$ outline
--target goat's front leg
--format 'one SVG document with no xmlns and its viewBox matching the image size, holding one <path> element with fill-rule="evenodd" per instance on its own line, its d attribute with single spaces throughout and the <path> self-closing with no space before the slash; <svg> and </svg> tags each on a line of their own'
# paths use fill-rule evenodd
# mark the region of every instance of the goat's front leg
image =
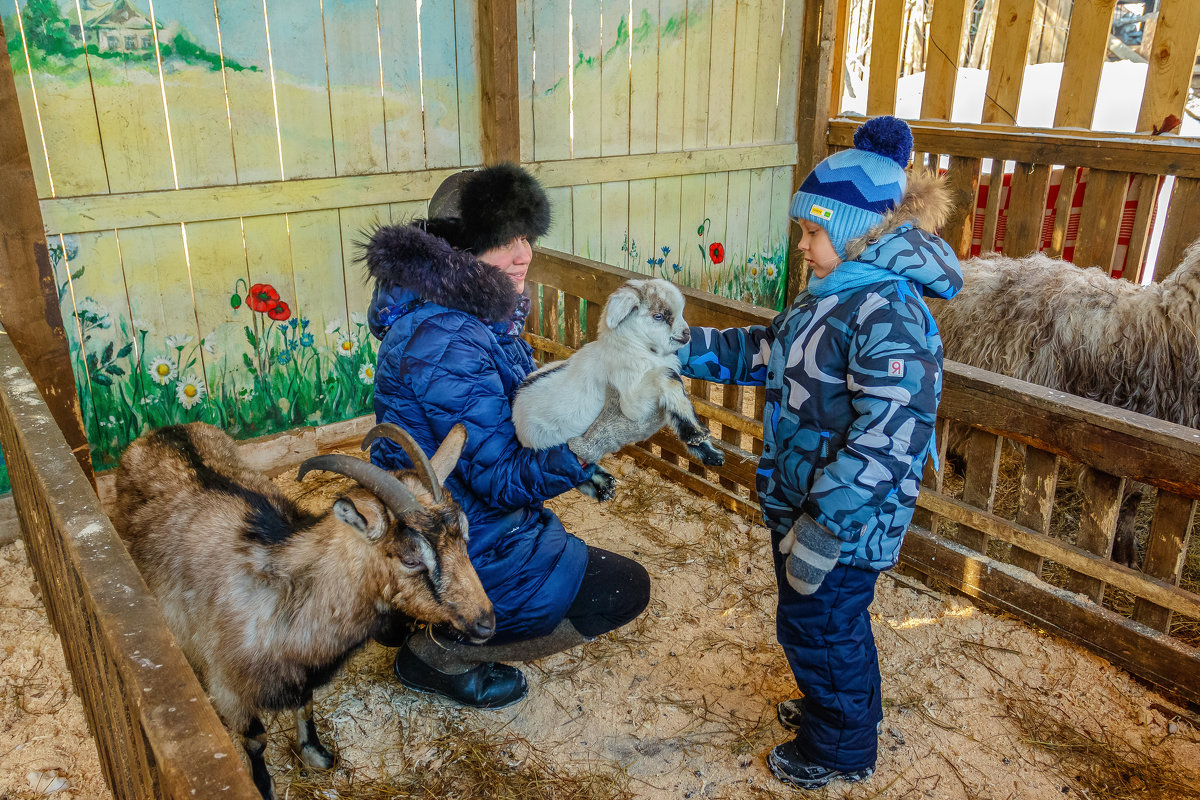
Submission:
<svg viewBox="0 0 1200 800">
<path fill-rule="evenodd" d="M 265 762 L 264 753 L 267 743 L 267 736 L 265 727 L 258 717 L 252 717 L 241 735 L 251 770 L 252 778 L 257 789 L 265 800 L 275 800 L 275 795 L 272 779 Z"/>
<path fill-rule="evenodd" d="M 315 769 L 326 770 L 333 766 L 335 759 L 334 755 L 321 743 L 313 718 L 313 704 L 310 691 L 306 703 L 296 710 L 297 742 L 300 759 L 308 766 Z"/>
<path fill-rule="evenodd" d="M 682 379 L 678 373 L 671 373 L 662 394 L 664 408 L 666 409 L 669 423 L 678 437 L 687 447 L 690 454 L 696 459 L 708 466 L 721 466 L 724 462 L 724 453 L 712 444 L 710 431 L 704 427 L 696 415 L 695 410 L 687 396 Z"/>
</svg>

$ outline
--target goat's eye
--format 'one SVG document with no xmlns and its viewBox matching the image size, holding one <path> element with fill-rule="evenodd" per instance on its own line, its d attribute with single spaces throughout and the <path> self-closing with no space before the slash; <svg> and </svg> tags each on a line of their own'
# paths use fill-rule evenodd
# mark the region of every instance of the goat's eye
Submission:
<svg viewBox="0 0 1200 800">
<path fill-rule="evenodd" d="M 408 569 L 415 570 L 424 569 L 424 564 L 420 559 L 412 557 L 403 557 L 401 560 L 403 565 Z"/>
<path fill-rule="evenodd" d="M 664 319 L 663 314 L 659 313 L 655 313 L 652 318 L 657 321 L 661 321 Z"/>
</svg>

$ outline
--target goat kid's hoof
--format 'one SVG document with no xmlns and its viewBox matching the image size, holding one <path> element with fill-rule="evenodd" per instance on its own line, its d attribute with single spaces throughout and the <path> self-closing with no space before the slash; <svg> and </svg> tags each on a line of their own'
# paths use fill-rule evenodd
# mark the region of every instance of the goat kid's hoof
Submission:
<svg viewBox="0 0 1200 800">
<path fill-rule="evenodd" d="M 577 486 L 580 492 L 599 502 L 605 502 L 610 500 L 615 496 L 616 484 L 615 478 L 601 467 L 597 466 L 591 478 Z"/>
<path fill-rule="evenodd" d="M 688 448 L 691 455 L 702 463 L 707 466 L 720 466 L 724 464 L 724 453 L 713 445 L 710 441 L 707 439 L 698 444 L 689 446 Z"/>
<path fill-rule="evenodd" d="M 333 767 L 335 763 L 335 756 L 321 744 L 308 743 L 301 746 L 298 754 L 301 761 L 310 768 L 320 770 L 327 770 Z"/>
</svg>

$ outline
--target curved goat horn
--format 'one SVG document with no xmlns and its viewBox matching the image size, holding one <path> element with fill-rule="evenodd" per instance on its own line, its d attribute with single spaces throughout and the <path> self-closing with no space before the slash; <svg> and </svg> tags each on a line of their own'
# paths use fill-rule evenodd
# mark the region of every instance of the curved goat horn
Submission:
<svg viewBox="0 0 1200 800">
<path fill-rule="evenodd" d="M 420 447 L 406 430 L 393 423 L 380 423 L 373 427 L 365 436 L 361 446 L 361 450 L 367 450 L 372 442 L 380 438 L 385 438 L 401 446 L 417 470 L 419 477 L 433 496 L 434 502 L 439 504 L 443 502 L 442 487 L 428 458 Z"/>
<path fill-rule="evenodd" d="M 342 454 L 327 454 L 309 458 L 302 463 L 298 470 L 297 481 L 302 480 L 309 471 L 316 470 L 323 470 L 349 477 L 374 494 L 398 517 L 424 509 L 412 492 L 406 487 L 391 473 L 373 464 L 354 457 Z"/>
</svg>

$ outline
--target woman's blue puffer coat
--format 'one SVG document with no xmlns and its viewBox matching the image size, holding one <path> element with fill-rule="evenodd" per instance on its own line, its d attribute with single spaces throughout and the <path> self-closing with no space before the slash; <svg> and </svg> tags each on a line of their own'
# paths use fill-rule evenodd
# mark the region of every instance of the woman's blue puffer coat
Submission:
<svg viewBox="0 0 1200 800">
<path fill-rule="evenodd" d="M 569 490 L 591 476 L 594 466 L 582 467 L 566 445 L 538 451 L 523 448 L 517 440 L 511 417 L 510 397 L 523 378 L 535 368 L 530 346 L 519 337 L 527 301 L 520 297 L 504 274 L 425 230 L 420 223 L 378 228 L 366 247 L 366 263 L 376 286 L 369 313 L 371 331 L 381 342 L 375 380 L 376 421 L 394 423 L 407 430 L 430 456 L 455 424 L 465 424 L 468 438 L 459 462 L 445 484 L 469 518 L 468 552 L 497 613 L 496 642 L 527 639 L 548 633 L 563 619 L 579 588 L 587 561 L 586 544 L 565 530 L 558 517 L 544 507 L 544 500 Z M 411 465 L 400 447 L 382 440 L 373 445 L 372 462 L 390 470 Z"/>
</svg>

